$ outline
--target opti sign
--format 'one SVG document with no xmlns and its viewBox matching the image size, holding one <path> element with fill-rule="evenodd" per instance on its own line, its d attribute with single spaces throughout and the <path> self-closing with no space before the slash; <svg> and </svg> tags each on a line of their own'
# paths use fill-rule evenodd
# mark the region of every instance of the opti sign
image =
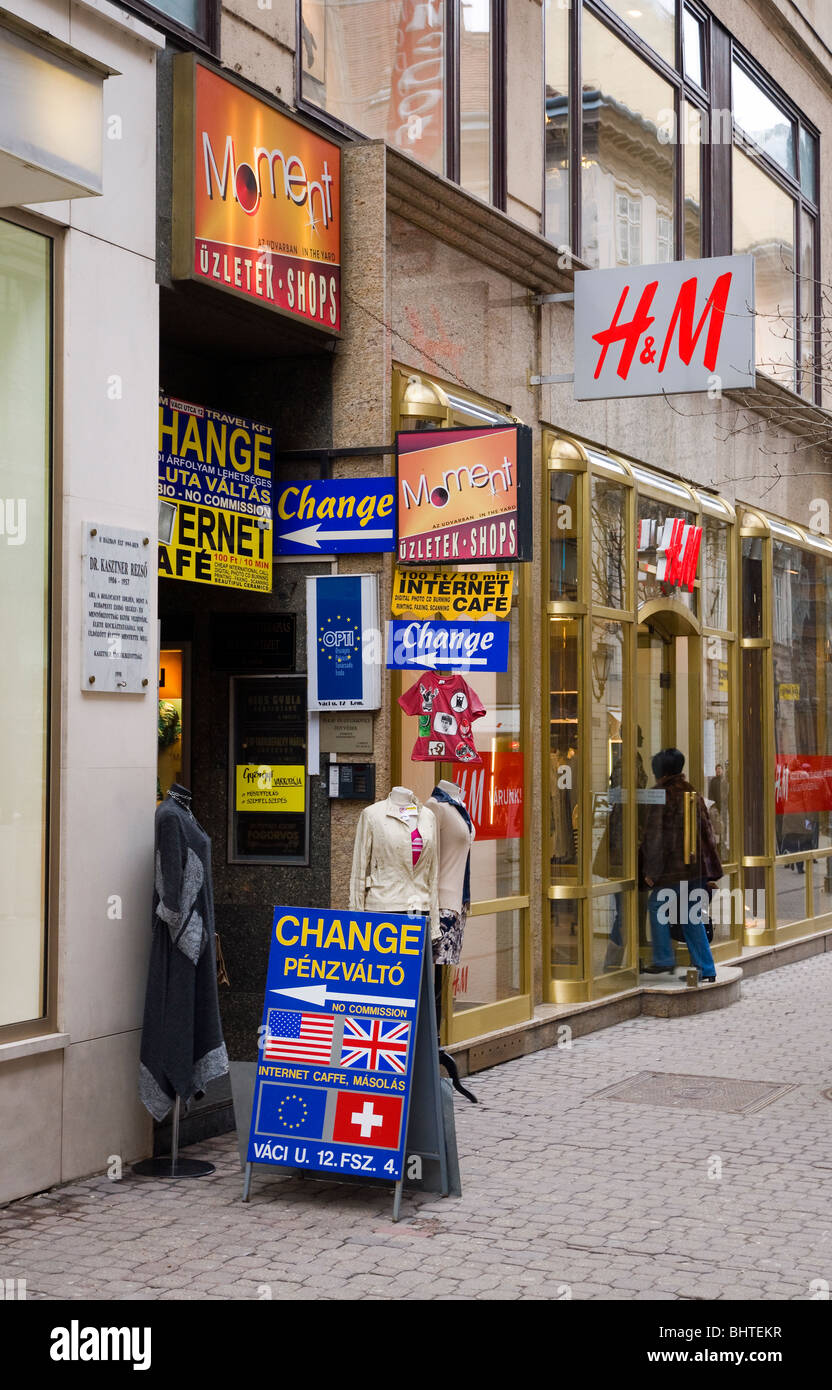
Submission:
<svg viewBox="0 0 832 1390">
<path fill-rule="evenodd" d="M 398 562 L 466 563 L 502 559 L 531 559 L 531 429 L 514 425 L 455 430 L 406 432 L 397 434 L 398 494 Z"/>
<path fill-rule="evenodd" d="M 424 918 L 393 914 L 324 911 L 276 906 L 274 916 L 247 1161 L 335 1173 L 358 1173 L 395 1182 L 402 1177 L 425 931 Z"/>
<path fill-rule="evenodd" d="M 574 282 L 574 398 L 599 399 L 752 387 L 755 383 L 754 310 L 754 257 L 743 255 L 575 273 Z"/>
<path fill-rule="evenodd" d="M 159 576 L 265 592 L 272 588 L 272 534 L 271 530 L 272 428 L 248 419 L 161 395 L 159 405 L 158 491 L 159 495 Z"/>
<path fill-rule="evenodd" d="M 381 703 L 380 653 L 373 650 L 378 634 L 378 579 L 373 575 L 308 576 L 306 582 L 308 696 L 308 709 L 315 710 L 377 709 Z"/>
<path fill-rule="evenodd" d="M 340 329 L 340 149 L 188 54 L 174 58 L 174 178 L 173 278 L 199 280 L 330 332 Z"/>
</svg>

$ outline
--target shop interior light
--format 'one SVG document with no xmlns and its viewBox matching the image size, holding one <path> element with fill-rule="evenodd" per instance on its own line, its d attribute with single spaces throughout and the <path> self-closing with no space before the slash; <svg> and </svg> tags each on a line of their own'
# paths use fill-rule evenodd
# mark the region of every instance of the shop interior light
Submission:
<svg viewBox="0 0 832 1390">
<path fill-rule="evenodd" d="M 414 374 L 409 377 L 407 386 L 403 395 L 400 413 L 401 423 L 406 429 L 418 420 L 438 421 L 447 422 L 449 417 L 449 405 L 448 398 L 439 386 Z"/>
<path fill-rule="evenodd" d="M 604 695 L 612 666 L 614 654 L 613 647 L 608 643 L 599 641 L 592 653 L 592 659 L 593 689 L 596 699 L 600 701 Z"/>
</svg>

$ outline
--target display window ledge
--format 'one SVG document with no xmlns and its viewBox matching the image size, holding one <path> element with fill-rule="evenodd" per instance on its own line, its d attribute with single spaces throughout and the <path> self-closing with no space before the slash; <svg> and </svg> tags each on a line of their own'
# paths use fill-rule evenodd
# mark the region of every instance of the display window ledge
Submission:
<svg viewBox="0 0 832 1390">
<path fill-rule="evenodd" d="M 0 1043 L 0 1064 L 6 1061 L 13 1061 L 40 1053 L 64 1049 L 70 1045 L 70 1035 L 66 1033 L 50 1033 L 23 1038 L 5 1043 Z"/>
</svg>

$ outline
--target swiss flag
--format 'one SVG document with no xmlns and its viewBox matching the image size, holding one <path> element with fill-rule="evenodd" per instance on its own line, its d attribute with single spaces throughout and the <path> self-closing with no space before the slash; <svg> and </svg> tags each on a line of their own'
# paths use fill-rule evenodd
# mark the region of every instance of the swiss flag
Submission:
<svg viewBox="0 0 832 1390">
<path fill-rule="evenodd" d="M 336 1105 L 332 1136 L 333 1141 L 371 1147 L 398 1149 L 403 1105 L 402 1098 L 348 1091 L 337 1093 Z"/>
</svg>

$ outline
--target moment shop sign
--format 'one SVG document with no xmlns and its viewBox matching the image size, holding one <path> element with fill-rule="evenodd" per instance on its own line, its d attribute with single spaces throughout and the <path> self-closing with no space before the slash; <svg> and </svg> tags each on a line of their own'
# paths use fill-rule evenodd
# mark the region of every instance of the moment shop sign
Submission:
<svg viewBox="0 0 832 1390">
<path fill-rule="evenodd" d="M 754 387 L 755 379 L 754 258 L 747 254 L 577 273 L 574 278 L 574 398 L 579 400 L 699 392 Z"/>
<path fill-rule="evenodd" d="M 488 672 L 505 672 L 508 668 L 510 622 L 480 622 L 471 623 L 394 620 L 388 624 L 387 669 L 410 670 L 474 670 Z"/>
<path fill-rule="evenodd" d="M 174 57 L 173 279 L 198 281 L 334 334 L 340 329 L 340 148 L 188 53 Z"/>
<path fill-rule="evenodd" d="M 532 556 L 532 498 L 531 431 L 527 426 L 501 425 L 480 428 L 401 432 L 396 436 L 398 504 L 397 533 L 397 556 L 399 563 L 443 563 L 456 564 L 500 560 L 530 560 Z"/>
</svg>

